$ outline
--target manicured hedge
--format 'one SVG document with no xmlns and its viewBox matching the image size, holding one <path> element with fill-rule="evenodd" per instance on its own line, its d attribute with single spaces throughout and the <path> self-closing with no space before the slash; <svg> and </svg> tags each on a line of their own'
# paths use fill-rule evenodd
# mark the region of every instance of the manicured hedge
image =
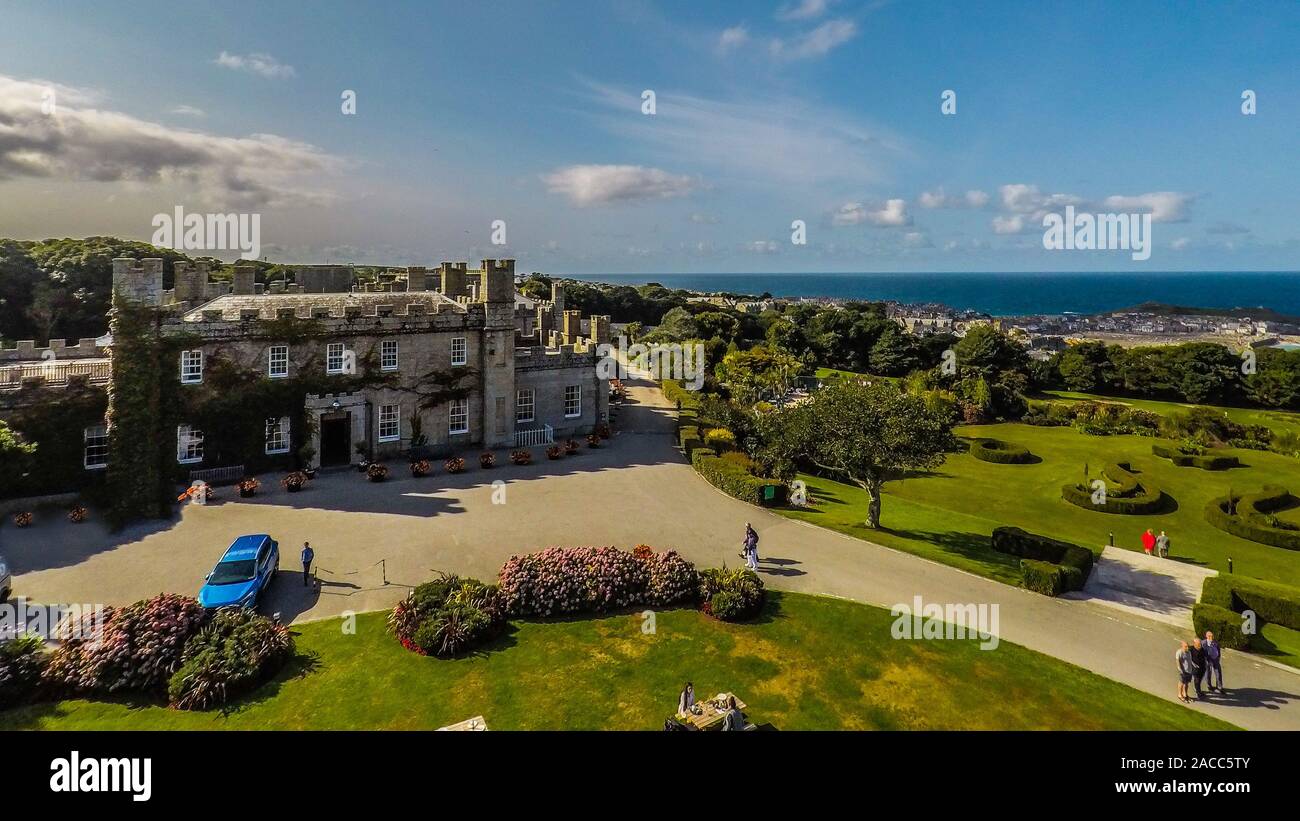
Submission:
<svg viewBox="0 0 1300 821">
<path fill-rule="evenodd" d="M 1201 603 L 1214 605 L 1238 613 L 1248 610 L 1253 611 L 1261 621 L 1278 624 L 1296 630 L 1300 630 L 1300 588 L 1233 575 L 1220 575 L 1206 578 L 1202 588 Z"/>
<path fill-rule="evenodd" d="M 696 424 L 701 404 L 699 392 L 687 390 L 678 380 L 664 379 L 661 383 L 661 391 L 670 402 L 679 403 L 681 408 L 678 419 L 679 426 Z"/>
<path fill-rule="evenodd" d="M 1213 499 L 1205 506 L 1204 515 L 1208 522 L 1217 528 L 1231 534 L 1251 541 L 1292 550 L 1300 550 L 1300 531 L 1273 516 L 1272 512 L 1291 503 L 1292 498 L 1287 489 L 1276 485 L 1266 485 L 1261 492 L 1236 497 L 1235 514 L 1228 512 L 1233 509 L 1230 498 L 1226 496 Z"/>
<path fill-rule="evenodd" d="M 1205 455 L 1185 454 L 1173 447 L 1156 444 L 1151 447 L 1154 455 L 1168 459 L 1177 466 L 1194 467 L 1206 470 L 1223 470 L 1241 466 L 1237 456 Z"/>
<path fill-rule="evenodd" d="M 679 440 L 681 448 L 689 460 L 692 456 L 693 452 L 697 449 L 705 447 L 699 433 L 699 428 L 693 425 L 684 425 L 679 428 Z"/>
<path fill-rule="evenodd" d="M 709 449 L 701 447 L 695 449 L 691 457 L 692 465 L 706 480 L 727 494 L 750 503 L 769 506 L 783 504 L 786 500 L 788 489 L 786 485 L 775 481 L 754 476 L 735 463 L 718 457 Z M 767 498 L 766 488 L 774 488 L 772 498 Z"/>
<path fill-rule="evenodd" d="M 1193 606 L 1193 620 L 1195 636 L 1203 636 L 1208 631 L 1212 632 L 1222 647 L 1240 650 L 1248 650 L 1251 645 L 1251 637 L 1242 631 L 1242 617 L 1237 613 L 1217 605 L 1201 602 Z"/>
<path fill-rule="evenodd" d="M 1091 571 L 1095 557 L 1092 551 L 1083 547 L 1012 527 L 999 527 L 994 530 L 991 539 L 993 548 L 999 552 L 1021 557 L 1022 586 L 1028 589 L 1054 596 L 1062 592 L 1082 589 Z"/>
<path fill-rule="evenodd" d="M 971 441 L 969 451 L 971 456 L 982 461 L 999 464 L 1022 464 L 1032 462 L 1033 456 L 1028 449 L 1016 444 L 996 439 L 985 438 Z"/>
<path fill-rule="evenodd" d="M 1092 503 L 1092 489 L 1069 483 L 1062 488 L 1062 498 L 1077 506 L 1098 512 L 1126 515 L 1148 515 L 1157 513 L 1166 505 L 1163 491 L 1148 478 L 1139 479 L 1132 471 L 1128 463 L 1113 463 L 1103 468 L 1102 475 L 1119 487 L 1108 490 L 1105 505 L 1097 505 Z"/>
</svg>

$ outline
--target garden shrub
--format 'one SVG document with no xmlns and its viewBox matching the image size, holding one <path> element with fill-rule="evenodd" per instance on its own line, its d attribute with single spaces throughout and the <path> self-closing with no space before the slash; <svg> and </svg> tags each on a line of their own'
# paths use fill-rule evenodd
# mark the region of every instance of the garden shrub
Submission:
<svg viewBox="0 0 1300 821">
<path fill-rule="evenodd" d="M 249 610 L 229 608 L 216 612 L 208 623 L 185 644 L 180 668 L 171 676 L 168 687 L 169 703 L 175 708 L 188 710 L 205 709 L 226 703 L 233 697 L 251 690 L 277 672 L 294 653 L 294 643 L 287 627 Z"/>
<path fill-rule="evenodd" d="M 698 419 L 702 403 L 699 392 L 687 390 L 679 380 L 665 379 L 661 381 L 661 389 L 666 399 L 674 403 L 680 403 L 680 411 L 678 419 L 679 425 L 693 424 Z"/>
<path fill-rule="evenodd" d="M 554 547 L 532 554 L 510 557 L 498 574 L 506 612 L 512 616 L 548 616 L 566 613 L 601 612 L 644 604 L 673 604 L 688 598 L 694 587 L 694 566 L 672 551 L 656 557 L 648 548 L 630 553 L 611 547 L 589 547 L 567 548 Z"/>
<path fill-rule="evenodd" d="M 1277 624 L 1295 630 L 1300 630 L 1300 588 L 1234 575 L 1220 575 L 1206 578 L 1202 588 L 1201 603 L 1210 604 L 1238 613 L 1248 610 L 1253 611 L 1261 621 Z"/>
<path fill-rule="evenodd" d="M 48 660 L 42 639 L 35 635 L 22 635 L 10 640 L 0 643 L 0 709 L 5 709 L 27 702 L 37 694 Z"/>
<path fill-rule="evenodd" d="M 1039 564 L 1051 564 L 1062 568 L 1059 581 L 1061 591 L 1082 589 L 1091 571 L 1095 558 L 1094 553 L 1090 549 L 1013 527 L 999 527 L 994 530 L 991 539 L 993 548 L 999 552 L 1021 557 L 1022 582 L 1026 582 L 1031 574 L 1036 585 L 1045 570 L 1036 567 L 1027 573 L 1025 566 L 1025 560 Z"/>
<path fill-rule="evenodd" d="M 462 654 L 494 638 L 504 628 L 506 615 L 503 596 L 495 585 L 486 585 L 476 579 L 463 579 L 454 575 L 441 574 L 437 579 L 419 585 L 397 604 L 388 618 L 388 628 L 405 648 L 415 653 L 447 658 Z"/>
<path fill-rule="evenodd" d="M 1067 590 L 1066 568 L 1062 565 L 1030 559 L 1022 559 L 1020 564 L 1021 570 L 1021 586 L 1031 591 L 1054 597 L 1059 595 Z"/>
<path fill-rule="evenodd" d="M 757 463 L 745 453 L 741 451 L 728 451 L 719 455 L 720 459 L 752 475 L 756 475 L 759 468 Z"/>
<path fill-rule="evenodd" d="M 1062 498 L 1077 506 L 1098 512 L 1126 515 L 1149 515 L 1158 513 L 1166 504 L 1164 492 L 1149 479 L 1139 479 L 1128 463 L 1112 463 L 1103 469 L 1102 476 L 1116 486 L 1107 490 L 1105 504 L 1097 505 L 1092 502 L 1092 488 L 1082 484 L 1068 484 L 1062 487 Z"/>
<path fill-rule="evenodd" d="M 645 603 L 660 606 L 676 604 L 689 600 L 695 595 L 698 578 L 693 564 L 674 551 L 670 550 L 661 554 L 650 551 L 649 555 L 639 557 L 647 566 L 648 573 Z"/>
<path fill-rule="evenodd" d="M 69 638 L 53 652 L 47 671 L 47 679 L 56 686 L 77 692 L 157 691 L 164 688 L 168 680 L 180 665 L 185 644 L 206 622 L 208 614 L 195 599 L 175 594 L 162 594 L 116 610 L 108 610 L 99 624 L 94 624 L 94 613 L 83 613 L 82 638 Z"/>
<path fill-rule="evenodd" d="M 699 586 L 698 597 L 705 612 L 720 620 L 727 621 L 742 621 L 755 617 L 761 610 L 765 600 L 766 592 L 762 581 L 756 573 L 747 569 L 731 569 L 723 568 L 707 568 L 699 572 Z"/>
<path fill-rule="evenodd" d="M 737 446 L 735 435 L 729 430 L 725 428 L 711 428 L 704 436 L 704 443 L 719 454 L 735 450 Z"/>
<path fill-rule="evenodd" d="M 1247 540 L 1291 550 L 1300 550 L 1300 530 L 1293 524 L 1273 515 L 1274 511 L 1291 506 L 1294 500 L 1286 488 L 1275 485 L 1266 485 L 1259 493 L 1218 497 L 1208 502 L 1204 510 L 1205 519 L 1218 529 Z"/>
<path fill-rule="evenodd" d="M 1175 448 L 1156 444 L 1152 446 L 1153 454 L 1171 461 L 1177 466 L 1194 467 L 1206 470 L 1223 470 L 1241 466 L 1237 456 L 1209 455 L 1185 452 L 1183 448 Z"/>
<path fill-rule="evenodd" d="M 692 457 L 693 452 L 697 449 L 705 447 L 704 442 L 700 437 L 699 428 L 694 425 L 684 425 L 679 428 L 679 440 L 681 448 L 688 459 Z"/>
<path fill-rule="evenodd" d="M 722 459 L 706 449 L 697 449 L 693 454 L 691 459 L 693 467 L 708 481 L 725 493 L 746 502 L 762 505 L 778 505 L 784 503 L 788 490 L 786 485 L 777 481 L 754 476 L 734 462 Z M 772 488 L 771 498 L 767 498 L 768 488 Z"/>
<path fill-rule="evenodd" d="M 1028 449 L 1016 444 L 996 439 L 984 438 L 971 441 L 969 451 L 971 456 L 982 461 L 999 464 L 1024 464 L 1032 461 L 1032 455 Z"/>
<path fill-rule="evenodd" d="M 1252 637 L 1243 632 L 1243 619 L 1239 614 L 1220 606 L 1202 602 L 1193 605 L 1192 612 L 1195 635 L 1202 636 L 1208 631 L 1212 632 L 1222 647 L 1239 650 L 1249 650 Z"/>
</svg>

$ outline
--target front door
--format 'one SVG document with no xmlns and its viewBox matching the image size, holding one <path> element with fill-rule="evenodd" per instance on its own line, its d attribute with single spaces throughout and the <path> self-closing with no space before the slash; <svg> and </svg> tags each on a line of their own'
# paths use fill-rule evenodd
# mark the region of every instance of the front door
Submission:
<svg viewBox="0 0 1300 821">
<path fill-rule="evenodd" d="M 351 425 L 350 416 L 343 414 L 340 418 L 321 418 L 320 428 L 321 444 L 320 463 L 322 467 L 351 464 Z"/>
</svg>

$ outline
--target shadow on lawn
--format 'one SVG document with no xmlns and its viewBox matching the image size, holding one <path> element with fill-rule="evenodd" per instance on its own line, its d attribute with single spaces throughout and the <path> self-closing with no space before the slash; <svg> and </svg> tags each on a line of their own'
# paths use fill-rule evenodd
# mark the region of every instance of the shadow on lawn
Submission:
<svg viewBox="0 0 1300 821">
<path fill-rule="evenodd" d="M 985 534 L 959 531 L 931 531 L 899 529 L 882 526 L 879 531 L 904 539 L 928 542 L 948 552 L 965 557 L 1008 567 L 1019 567 L 1019 558 L 993 550 L 989 536 Z"/>
</svg>

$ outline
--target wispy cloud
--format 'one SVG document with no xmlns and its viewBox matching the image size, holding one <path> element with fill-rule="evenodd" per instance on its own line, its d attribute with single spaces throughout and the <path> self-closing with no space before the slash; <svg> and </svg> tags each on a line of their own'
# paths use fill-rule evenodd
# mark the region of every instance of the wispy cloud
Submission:
<svg viewBox="0 0 1300 821">
<path fill-rule="evenodd" d="M 173 114 L 201 118 L 207 115 L 201 108 L 185 104 L 175 106 L 171 111 Z"/>
<path fill-rule="evenodd" d="M 809 20 L 817 18 L 824 14 L 830 6 L 830 0 L 800 0 L 800 2 L 790 4 L 780 7 L 774 16 L 779 20 L 788 21 Z"/>
<path fill-rule="evenodd" d="M 792 38 L 773 38 L 768 47 L 773 57 L 786 60 L 801 60 L 821 57 L 853 39 L 860 32 L 857 23 L 848 19 L 835 19 L 824 22 L 811 30 Z"/>
<path fill-rule="evenodd" d="M 269 78 L 290 78 L 296 76 L 296 71 L 292 66 L 280 63 L 275 57 L 264 53 L 251 53 L 247 55 L 232 54 L 223 50 L 213 62 L 220 66 L 237 71 L 245 71 Z"/>
<path fill-rule="evenodd" d="M 938 209 L 983 208 L 989 203 L 990 197 L 988 193 L 981 190 L 970 190 L 961 195 L 947 195 L 942 187 L 934 191 L 924 192 L 919 196 L 918 201 L 922 207 L 929 209 Z"/>
<path fill-rule="evenodd" d="M 999 191 L 999 204 L 1004 213 L 990 221 L 995 234 L 1018 234 L 1041 228 L 1043 217 L 1050 212 L 1059 212 L 1069 205 L 1081 211 L 1149 213 L 1155 223 L 1173 223 L 1186 221 L 1188 208 L 1196 198 L 1193 194 L 1169 191 L 1151 192 L 1134 195 L 1112 195 L 1096 200 L 1069 193 L 1044 194 L 1037 185 L 1018 183 L 1000 186 Z"/>
<path fill-rule="evenodd" d="M 717 46 L 719 51 L 723 53 L 729 52 L 746 44 L 750 39 L 747 27 L 741 24 L 723 30 L 719 36 Z"/>
<path fill-rule="evenodd" d="M 662 199 L 686 195 L 699 186 L 699 180 L 689 176 L 669 173 L 660 169 L 634 165 L 603 165 L 589 164 L 564 167 L 542 176 L 549 191 L 566 195 L 574 205 L 588 206 L 647 199 Z"/>
<path fill-rule="evenodd" d="M 95 95 L 65 87 L 54 114 L 46 114 L 41 107 L 48 85 L 0 75 L 0 180 L 25 177 L 102 182 L 173 183 L 190 186 L 202 195 L 230 207 L 244 207 L 300 201 L 318 202 L 330 198 L 314 180 L 341 167 L 343 162 L 313 145 L 269 134 L 229 137 L 166 126 L 117 112 L 79 106 Z"/>
<path fill-rule="evenodd" d="M 880 227 L 898 227 L 911 225 L 911 218 L 907 211 L 905 199 L 889 199 L 882 204 L 868 205 L 861 202 L 848 202 L 838 208 L 831 216 L 832 224 L 838 226 L 854 225 L 867 223 Z"/>
</svg>

